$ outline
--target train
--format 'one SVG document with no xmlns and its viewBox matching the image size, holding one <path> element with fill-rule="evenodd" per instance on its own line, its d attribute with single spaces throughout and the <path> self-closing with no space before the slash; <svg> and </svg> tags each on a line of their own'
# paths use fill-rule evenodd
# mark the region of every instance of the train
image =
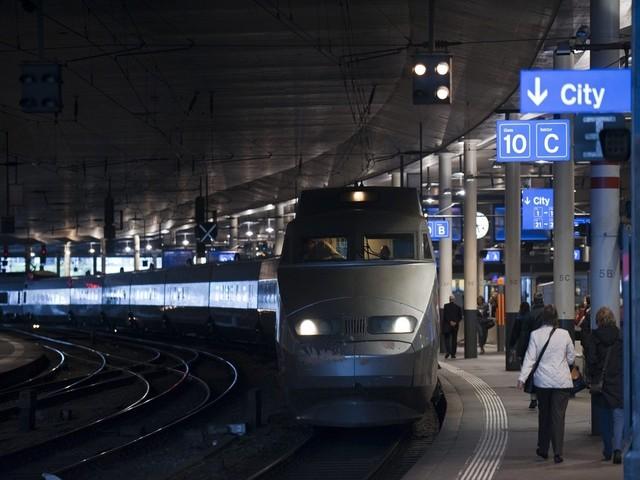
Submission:
<svg viewBox="0 0 640 480">
<path fill-rule="evenodd" d="M 271 344 L 276 348 L 280 378 L 289 406 L 298 421 L 321 426 L 355 427 L 407 423 L 422 417 L 437 393 L 437 361 L 439 338 L 436 267 L 431 243 L 415 189 L 390 187 L 346 187 L 302 191 L 298 202 L 295 219 L 287 225 L 281 257 L 260 260 L 196 265 L 161 270 L 68 278 L 55 278 L 26 281 L 22 278 L 0 280 L 0 309 L 5 319 L 21 319 L 34 326 L 49 322 L 103 327 L 199 334 Z"/>
<path fill-rule="evenodd" d="M 392 187 L 310 189 L 303 192 L 298 202 L 295 219 L 288 224 L 277 274 L 280 300 L 277 340 L 280 369 L 288 402 L 298 420 L 316 425 L 356 427 L 410 422 L 423 416 L 436 390 L 439 323 L 436 266 L 427 227 L 415 189 Z"/>
<path fill-rule="evenodd" d="M 5 318 L 22 320 L 38 325 L 45 323 L 65 323 L 76 326 L 100 326 L 115 330 L 124 327 L 128 329 L 214 335 L 245 341 L 268 343 L 275 337 L 275 321 L 278 303 L 278 293 L 276 277 L 277 259 L 267 259 L 259 262 L 229 262 L 187 266 L 161 270 L 66 278 L 48 278 L 25 281 L 23 277 L 0 279 L 0 310 Z"/>
</svg>

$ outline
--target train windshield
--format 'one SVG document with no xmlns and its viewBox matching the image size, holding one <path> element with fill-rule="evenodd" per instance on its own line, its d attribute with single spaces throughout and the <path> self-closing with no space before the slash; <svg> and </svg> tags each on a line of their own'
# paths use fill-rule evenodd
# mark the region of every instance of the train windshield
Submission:
<svg viewBox="0 0 640 480">
<path fill-rule="evenodd" d="M 347 260 L 348 252 L 348 242 L 346 237 L 338 236 L 334 237 L 312 237 L 304 238 L 302 244 L 302 261 L 306 262 L 329 261 L 336 261 Z"/>
<path fill-rule="evenodd" d="M 414 238 L 413 234 L 387 234 L 385 235 L 365 235 L 363 245 L 363 251 L 362 258 L 365 260 L 379 260 L 402 259 L 415 259 Z"/>
</svg>

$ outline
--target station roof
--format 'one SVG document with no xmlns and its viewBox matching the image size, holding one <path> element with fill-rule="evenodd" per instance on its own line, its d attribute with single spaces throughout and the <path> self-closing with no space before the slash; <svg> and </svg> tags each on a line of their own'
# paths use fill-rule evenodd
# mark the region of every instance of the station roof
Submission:
<svg viewBox="0 0 640 480">
<path fill-rule="evenodd" d="M 8 170 L 11 196 L 9 211 L 16 215 L 16 235 L 0 241 L 36 238 L 43 241 L 102 237 L 103 203 L 110 184 L 117 210 L 121 210 L 124 228 L 116 233 L 120 237 L 178 228 L 193 221 L 195 196 L 209 190 L 209 210 L 217 210 L 219 218 L 255 207 L 269 217 L 267 205 L 292 200 L 301 189 L 343 185 L 368 178 L 372 184 L 384 182 L 383 174 L 419 158 L 418 124 L 422 121 L 424 154 L 454 147 L 461 137 L 490 138 L 495 109 L 511 105 L 521 69 L 550 60 L 540 53 L 554 40 L 570 38 L 588 18 L 588 0 L 437 1 L 434 33 L 440 49 L 453 54 L 453 104 L 444 106 L 413 106 L 411 99 L 412 56 L 424 49 L 428 36 L 426 1 L 373 0 L 276 2 L 268 0 L 189 0 L 182 2 L 140 0 L 128 2 L 74 0 L 44 3 L 44 56 L 39 58 L 36 1 L 6 3 L 0 22 L 0 57 L 4 69 L 0 78 L 0 130 L 7 131 L 7 162 L 0 166 L 1 190 Z M 42 61 L 62 64 L 64 110 L 59 115 L 23 113 L 19 105 L 21 64 Z M 480 173 L 493 174 L 490 159 L 496 155 L 489 140 L 480 156 Z M 432 176 L 438 168 L 426 161 Z"/>
</svg>

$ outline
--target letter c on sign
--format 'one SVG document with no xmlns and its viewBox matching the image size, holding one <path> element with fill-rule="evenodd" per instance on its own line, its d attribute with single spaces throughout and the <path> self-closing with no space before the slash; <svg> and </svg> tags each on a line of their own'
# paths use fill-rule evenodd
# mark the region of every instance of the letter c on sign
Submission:
<svg viewBox="0 0 640 480">
<path fill-rule="evenodd" d="M 546 135 L 544 139 L 544 143 L 545 151 L 548 153 L 553 154 L 559 151 L 559 147 L 557 143 L 558 141 L 559 143 L 559 137 L 557 134 L 551 133 L 547 135 Z M 550 140 L 554 140 L 556 142 L 556 146 L 555 147 L 551 147 L 550 142 Z"/>
</svg>

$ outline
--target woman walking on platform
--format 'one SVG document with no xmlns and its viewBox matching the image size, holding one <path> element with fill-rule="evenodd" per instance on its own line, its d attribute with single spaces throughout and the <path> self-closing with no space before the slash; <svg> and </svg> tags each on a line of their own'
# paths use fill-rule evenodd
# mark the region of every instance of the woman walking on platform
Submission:
<svg viewBox="0 0 640 480">
<path fill-rule="evenodd" d="M 591 392 L 593 396 L 593 404 L 603 442 L 603 460 L 611 460 L 613 454 L 613 463 L 620 464 L 622 459 L 623 426 L 624 422 L 623 403 L 623 347 L 619 329 L 616 325 L 613 313 L 608 307 L 601 307 L 596 314 L 597 329 L 583 337 L 584 350 L 591 382 Z"/>
<path fill-rule="evenodd" d="M 518 381 L 518 388 L 522 389 L 530 375 L 537 395 L 539 412 L 538 419 L 538 445 L 536 454 L 544 459 L 548 459 L 549 443 L 553 446 L 555 463 L 562 462 L 565 421 L 565 414 L 570 394 L 570 390 L 573 386 L 569 365 L 574 363 L 575 355 L 573 343 L 569 334 L 566 330 L 558 328 L 559 323 L 556 308 L 552 305 L 545 305 L 542 314 L 542 326 L 532 332 Z"/>
</svg>

